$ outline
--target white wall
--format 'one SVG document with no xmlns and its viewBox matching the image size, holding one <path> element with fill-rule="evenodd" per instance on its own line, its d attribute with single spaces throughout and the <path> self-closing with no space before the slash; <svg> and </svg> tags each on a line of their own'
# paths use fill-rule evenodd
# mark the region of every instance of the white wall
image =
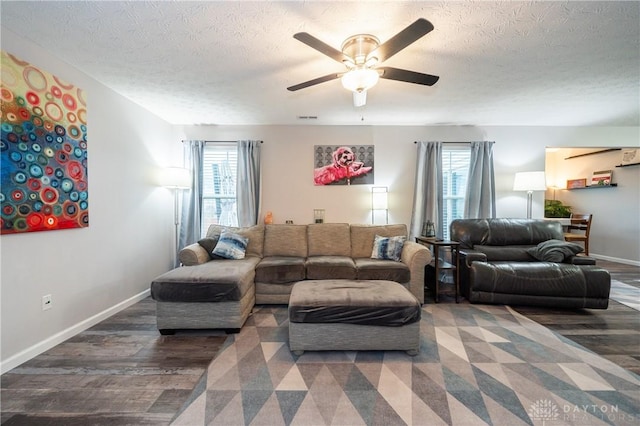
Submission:
<svg viewBox="0 0 640 426">
<path fill-rule="evenodd" d="M 151 278 L 171 268 L 173 229 L 173 198 L 168 189 L 156 187 L 152 176 L 159 166 L 168 166 L 180 147 L 173 137 L 170 125 L 34 45 L 2 29 L 2 49 L 83 89 L 87 96 L 89 228 L 6 235 L 1 235 L 1 359 L 4 372 L 95 322 L 120 304 L 134 301 L 148 291 Z M 52 309 L 42 312 L 41 299 L 44 294 L 52 294 Z"/>
<path fill-rule="evenodd" d="M 416 141 L 439 140 L 453 142 L 480 140 L 495 140 L 494 153 L 498 217 L 526 217 L 526 193 L 512 191 L 515 172 L 545 170 L 545 148 L 566 146 L 640 146 L 640 129 L 632 127 L 504 127 L 440 126 L 434 127 L 346 126 L 184 126 L 177 129 L 177 135 L 182 139 L 226 140 L 259 139 L 264 141 L 262 148 L 263 184 L 262 211 L 273 211 L 275 223 L 284 223 L 288 218 L 299 224 L 312 222 L 314 208 L 326 209 L 326 222 L 370 223 L 370 185 L 317 187 L 313 183 L 313 146 L 323 144 L 344 144 L 375 145 L 375 186 L 389 186 L 389 222 L 410 224 L 416 161 Z M 610 233 L 601 236 L 603 243 L 595 246 L 594 253 L 619 259 L 640 262 L 640 252 L 618 244 L 626 231 L 619 230 L 620 235 Z M 535 192 L 532 217 L 543 217 L 545 192 Z M 629 212 L 628 217 L 639 216 L 639 205 L 619 200 Z M 629 225 L 626 229 L 638 234 L 638 227 Z M 617 245 L 621 250 L 610 250 Z"/>
</svg>

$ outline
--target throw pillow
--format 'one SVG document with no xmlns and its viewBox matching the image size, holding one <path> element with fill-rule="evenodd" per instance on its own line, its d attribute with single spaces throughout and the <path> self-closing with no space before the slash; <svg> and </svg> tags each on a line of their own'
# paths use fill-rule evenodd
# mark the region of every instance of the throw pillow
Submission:
<svg viewBox="0 0 640 426">
<path fill-rule="evenodd" d="M 555 240 L 553 239 L 539 243 L 536 247 L 529 248 L 527 251 L 531 256 L 540 261 L 545 261 L 559 263 L 583 251 L 583 247 L 578 244 L 568 242 L 560 240 Z"/>
<path fill-rule="evenodd" d="M 226 259 L 243 259 L 245 256 L 246 249 L 249 239 L 234 233 L 223 231 L 220 235 L 218 242 L 212 252 L 213 255 L 216 255 Z"/>
<path fill-rule="evenodd" d="M 400 261 L 403 247 L 406 240 L 406 236 L 384 237 L 375 235 L 371 258 L 376 259 Z"/>
<path fill-rule="evenodd" d="M 214 250 L 219 240 L 220 235 L 217 235 L 213 237 L 206 237 L 198 241 L 197 243 L 206 250 L 209 255 L 211 259 L 225 259 L 217 255 L 213 254 L 213 250 Z"/>
</svg>

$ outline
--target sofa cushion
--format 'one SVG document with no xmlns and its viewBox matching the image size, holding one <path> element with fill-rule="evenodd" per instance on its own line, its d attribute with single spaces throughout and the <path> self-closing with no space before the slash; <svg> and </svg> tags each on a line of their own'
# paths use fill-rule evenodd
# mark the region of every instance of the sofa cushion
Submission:
<svg viewBox="0 0 640 426">
<path fill-rule="evenodd" d="M 584 251 L 583 247 L 578 244 L 554 239 L 552 239 L 541 243 L 527 250 L 527 253 L 537 260 L 560 263 L 573 256 Z"/>
<path fill-rule="evenodd" d="M 246 250 L 246 256 L 252 256 L 263 257 L 264 238 L 264 225 L 258 225 L 247 227 L 230 227 L 218 225 L 210 225 L 207 231 L 206 237 L 214 238 L 222 233 L 223 230 L 227 230 L 242 236 L 248 238 L 248 242 Z"/>
<path fill-rule="evenodd" d="M 351 256 L 351 240 L 349 224 L 345 223 L 324 223 L 322 224 L 311 224 L 307 226 L 308 246 L 308 256 Z"/>
<path fill-rule="evenodd" d="M 305 279 L 305 259 L 301 257 L 281 256 L 264 257 L 257 266 L 255 273 L 255 280 L 264 283 L 285 283 L 299 281 Z"/>
<path fill-rule="evenodd" d="M 486 261 L 523 261 L 527 262 L 535 260 L 529 255 L 528 250 L 533 247 L 529 245 L 498 246 L 484 245 L 476 245 L 473 250 L 486 254 Z"/>
<path fill-rule="evenodd" d="M 248 238 L 242 236 L 228 231 L 223 231 L 219 237 L 218 242 L 213 250 L 212 254 L 226 259 L 234 259 L 236 260 L 244 258 L 248 241 Z"/>
<path fill-rule="evenodd" d="M 403 247 L 406 240 L 406 236 L 386 237 L 382 237 L 377 234 L 374 238 L 374 243 L 371 255 L 372 260 L 373 259 L 400 261 Z"/>
<path fill-rule="evenodd" d="M 208 302 L 239 301 L 246 292 L 253 288 L 255 267 L 259 260 L 255 257 L 251 257 L 240 260 L 213 260 L 203 264 L 176 268 L 159 276 L 152 281 L 151 288 L 151 295 L 154 300 L 165 302 Z"/>
<path fill-rule="evenodd" d="M 410 269 L 406 264 L 399 262 L 388 260 L 382 260 L 366 258 L 357 258 L 359 259 L 354 259 L 357 271 L 357 280 L 381 280 L 394 281 L 400 283 L 408 283 L 410 280 Z"/>
<path fill-rule="evenodd" d="M 278 256 L 299 257 L 303 258 L 307 256 L 307 225 L 287 225 L 279 224 L 277 225 L 266 225 L 265 229 L 264 248 L 264 257 Z"/>
<path fill-rule="evenodd" d="M 355 279 L 357 275 L 355 263 L 352 258 L 344 256 L 315 256 L 307 258 L 305 265 L 306 267 L 306 278 L 311 280 L 334 279 Z"/>
<path fill-rule="evenodd" d="M 369 258 L 372 252 L 375 234 L 383 237 L 402 236 L 407 236 L 407 230 L 406 225 L 402 224 L 392 225 L 366 225 L 354 224 L 350 226 L 351 234 L 351 256 L 354 258 Z"/>
</svg>

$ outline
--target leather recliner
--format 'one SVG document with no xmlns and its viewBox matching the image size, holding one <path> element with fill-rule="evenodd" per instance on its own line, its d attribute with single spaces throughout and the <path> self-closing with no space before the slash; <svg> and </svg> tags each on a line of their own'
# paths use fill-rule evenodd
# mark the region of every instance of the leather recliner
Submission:
<svg viewBox="0 0 640 426">
<path fill-rule="evenodd" d="M 485 303 L 542 306 L 566 308 L 592 308 L 607 309 L 610 287 L 610 275 L 608 271 L 595 265 L 595 259 L 571 253 L 563 257 L 561 261 L 542 261 L 532 255 L 541 244 L 554 239 L 559 246 L 564 239 L 561 222 L 531 219 L 492 218 L 488 219 L 459 219 L 452 222 L 450 228 L 451 239 L 459 242 L 460 287 L 463 295 L 472 303 Z"/>
</svg>

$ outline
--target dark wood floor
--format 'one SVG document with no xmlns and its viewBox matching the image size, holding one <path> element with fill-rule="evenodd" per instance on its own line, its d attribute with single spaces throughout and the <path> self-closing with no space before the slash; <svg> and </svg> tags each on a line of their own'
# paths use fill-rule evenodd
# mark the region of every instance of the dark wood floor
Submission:
<svg viewBox="0 0 640 426">
<path fill-rule="evenodd" d="M 147 298 L 1 376 L 1 420 L 3 425 L 63 425 L 67 426 L 106 425 L 167 425 L 183 403 L 188 399 L 208 365 L 226 339 L 226 335 L 219 331 L 182 333 L 171 336 L 161 336 L 156 329 L 155 302 Z"/>
<path fill-rule="evenodd" d="M 179 333 L 173 336 L 160 336 L 155 325 L 155 302 L 145 299 L 1 376 L 1 420 L 3 425 L 63 425 L 67 426 L 104 425 L 167 425 L 181 405 L 186 402 L 200 378 L 226 338 L 223 333 L 212 331 Z M 608 310 L 560 310 L 518 307 L 519 312 L 626 368 L 640 375 L 640 313 L 612 300 Z M 640 288 L 640 267 L 599 261 L 598 264 L 610 270 L 614 279 Z"/>
<path fill-rule="evenodd" d="M 580 310 L 561 310 L 545 308 L 523 307 L 513 307 L 516 311 L 570 339 L 621 366 L 640 375 L 640 312 L 630 308 L 611 299 L 607 310 L 586 309 Z M 613 279 L 640 288 L 640 267 L 598 260 L 597 265 L 609 270 Z"/>
</svg>

